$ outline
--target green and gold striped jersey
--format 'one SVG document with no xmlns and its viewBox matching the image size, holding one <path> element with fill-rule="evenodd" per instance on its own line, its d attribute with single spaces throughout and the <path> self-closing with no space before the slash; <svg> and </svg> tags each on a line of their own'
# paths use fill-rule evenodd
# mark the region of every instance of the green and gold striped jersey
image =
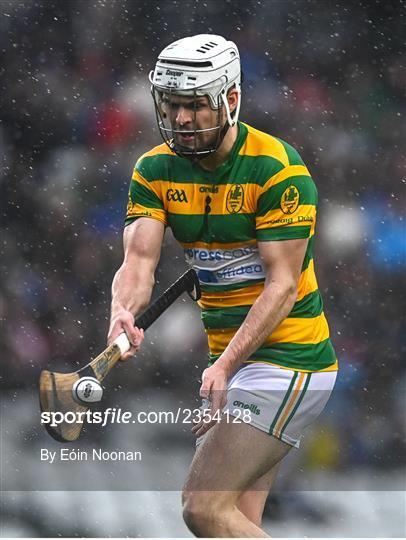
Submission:
<svg viewBox="0 0 406 540">
<path fill-rule="evenodd" d="M 184 249 L 186 260 L 197 271 L 202 289 L 202 318 L 208 337 L 211 363 L 219 357 L 245 318 L 250 308 L 264 287 L 265 270 L 258 253 L 258 242 L 309 238 L 299 283 L 297 300 L 292 310 L 247 362 L 264 362 L 295 370 L 306 371 L 337 370 L 337 363 L 314 271 L 313 252 L 317 199 L 317 190 L 308 170 L 296 150 L 283 141 L 239 122 L 239 135 L 227 160 L 212 173 L 172 152 L 165 143 L 142 155 L 136 163 L 130 187 L 126 225 L 143 216 L 159 220 L 170 228 Z"/>
</svg>

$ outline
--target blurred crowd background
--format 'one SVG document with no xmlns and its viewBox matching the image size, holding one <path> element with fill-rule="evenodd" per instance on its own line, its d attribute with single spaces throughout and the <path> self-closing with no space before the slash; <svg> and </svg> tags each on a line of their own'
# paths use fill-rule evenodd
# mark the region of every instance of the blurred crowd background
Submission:
<svg viewBox="0 0 406 540">
<path fill-rule="evenodd" d="M 316 270 L 341 370 L 331 409 L 320 421 L 321 429 L 308 440 L 300 458 L 304 467 L 340 472 L 356 469 L 395 470 L 404 464 L 405 444 L 404 406 L 406 333 L 404 324 L 406 251 L 405 245 L 406 107 L 405 3 L 396 0 L 359 2 L 242 0 L 92 1 L 2 1 L 0 5 L 0 77 L 1 91 L 0 154 L 2 280 L 0 284 L 0 308 L 2 343 L 1 381 L 3 396 L 34 394 L 40 370 L 51 364 L 70 371 L 82 365 L 104 346 L 108 327 L 111 281 L 121 262 L 123 225 L 129 181 L 135 160 L 146 150 L 160 142 L 147 78 L 159 51 L 175 39 L 197 33 L 219 33 L 235 41 L 240 49 L 244 76 L 241 119 L 296 146 L 308 166 L 319 189 L 318 238 L 316 244 Z M 172 391 L 193 401 L 206 360 L 207 347 L 196 307 L 184 300 L 148 334 L 137 362 L 123 366 L 111 376 L 111 386 L 133 393 L 149 388 Z M 185 269 L 182 253 L 168 230 L 157 275 L 157 295 Z"/>
</svg>

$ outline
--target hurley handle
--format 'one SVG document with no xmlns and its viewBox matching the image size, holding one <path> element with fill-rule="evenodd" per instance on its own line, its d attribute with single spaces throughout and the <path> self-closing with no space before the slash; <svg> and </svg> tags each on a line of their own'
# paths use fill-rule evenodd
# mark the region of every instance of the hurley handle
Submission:
<svg viewBox="0 0 406 540">
<path fill-rule="evenodd" d="M 135 319 L 134 325 L 139 328 L 145 330 L 150 327 L 155 320 L 184 292 L 188 292 L 192 299 L 196 301 L 200 298 L 201 295 L 199 283 L 196 273 L 193 269 L 190 269 L 180 277 L 150 306 L 140 316 Z"/>
<path fill-rule="evenodd" d="M 189 269 L 172 284 L 167 290 L 134 321 L 134 325 L 139 328 L 145 330 L 150 327 L 153 323 L 182 293 L 187 292 L 191 298 L 195 301 L 199 300 L 201 296 L 201 292 L 198 278 L 196 273 L 193 269 Z M 113 341 L 119 348 L 122 355 L 129 350 L 131 346 L 126 334 L 122 333 Z"/>
</svg>

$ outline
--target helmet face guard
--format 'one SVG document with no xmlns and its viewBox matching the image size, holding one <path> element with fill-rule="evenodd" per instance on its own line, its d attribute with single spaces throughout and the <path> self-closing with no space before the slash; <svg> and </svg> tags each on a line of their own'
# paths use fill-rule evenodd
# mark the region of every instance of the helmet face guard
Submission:
<svg viewBox="0 0 406 540">
<path fill-rule="evenodd" d="M 229 128 L 235 125 L 238 119 L 241 99 L 240 95 L 241 69 L 238 49 L 234 43 L 220 36 L 207 34 L 203 34 L 181 39 L 169 45 L 160 53 L 155 68 L 150 74 L 151 90 L 154 101 L 158 125 L 162 137 L 169 148 L 181 156 L 196 161 L 213 154 L 220 146 Z M 212 110 L 216 112 L 217 119 L 207 128 L 201 129 L 198 122 L 199 118 L 197 103 L 202 96 L 206 96 Z M 178 105 L 188 108 L 191 114 L 185 130 L 177 124 L 174 107 Z M 238 99 L 236 109 L 231 114 L 227 94 L 232 88 L 238 92 Z M 176 103 L 175 97 L 189 99 Z M 224 122 L 224 111 L 227 117 Z"/>
<path fill-rule="evenodd" d="M 223 101 L 220 94 L 217 99 L 217 105 L 214 109 L 211 99 L 207 98 L 210 106 L 212 110 L 216 111 L 216 121 L 215 125 L 202 129 L 198 129 L 197 124 L 197 100 L 206 95 L 197 89 L 183 93 L 175 89 L 160 89 L 153 85 L 151 91 L 154 102 L 158 125 L 162 138 L 171 150 L 182 157 L 185 157 L 194 161 L 198 161 L 216 152 L 229 128 L 229 122 L 223 122 Z M 188 129 L 184 129 L 178 126 L 174 125 L 173 113 L 171 113 L 172 101 L 174 96 L 179 97 L 186 97 L 190 99 L 190 103 L 186 107 L 191 109 L 191 128 L 189 123 Z M 193 144 L 189 145 L 183 144 L 181 138 L 188 135 L 192 137 Z M 209 143 L 203 144 L 199 141 L 203 135 L 212 136 Z"/>
</svg>

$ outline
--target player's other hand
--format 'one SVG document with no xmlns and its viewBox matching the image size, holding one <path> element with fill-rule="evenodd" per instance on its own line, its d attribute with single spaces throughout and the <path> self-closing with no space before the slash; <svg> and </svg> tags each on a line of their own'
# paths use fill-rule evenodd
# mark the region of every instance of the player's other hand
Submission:
<svg viewBox="0 0 406 540">
<path fill-rule="evenodd" d="M 192 431 L 197 437 L 199 437 L 208 431 L 220 418 L 222 410 L 226 404 L 227 400 L 227 388 L 228 374 L 218 365 L 214 364 L 214 365 L 204 370 L 202 377 L 202 384 L 200 390 L 200 397 L 206 400 L 209 400 L 211 404 L 210 409 L 210 417 L 214 419 L 210 421 L 203 420 L 193 426 Z"/>
<path fill-rule="evenodd" d="M 126 361 L 133 357 L 139 348 L 144 338 L 144 331 L 134 326 L 134 317 L 130 311 L 122 311 L 115 316 L 111 321 L 108 337 L 108 344 L 111 344 L 121 333 L 125 332 L 129 341 L 130 341 L 131 346 L 130 350 L 121 356 L 121 360 Z"/>
</svg>

